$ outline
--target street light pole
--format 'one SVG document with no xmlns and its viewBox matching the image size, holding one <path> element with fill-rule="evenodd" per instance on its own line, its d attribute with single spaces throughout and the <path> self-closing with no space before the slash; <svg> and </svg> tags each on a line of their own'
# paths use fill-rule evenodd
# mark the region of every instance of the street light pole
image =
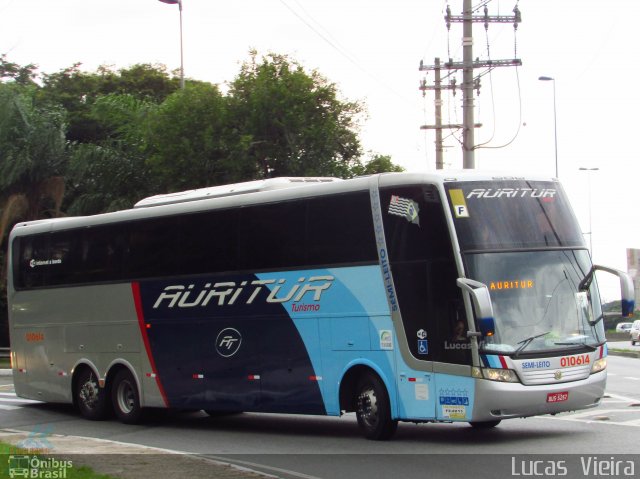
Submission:
<svg viewBox="0 0 640 479">
<path fill-rule="evenodd" d="M 184 75 L 183 48 L 183 32 L 182 9 L 182 0 L 158 0 L 167 4 L 178 4 L 179 8 L 180 35 L 180 86 L 183 90 L 185 86 Z"/>
<path fill-rule="evenodd" d="M 592 231 L 592 220 L 591 197 L 591 181 L 590 179 L 592 171 L 597 171 L 600 169 L 596 167 L 592 168 L 580 167 L 579 170 L 587 172 L 588 188 L 588 203 L 589 225 L 589 233 L 588 231 L 590 242 L 590 252 L 592 259 L 593 257 Z"/>
<path fill-rule="evenodd" d="M 555 158 L 555 175 L 557 179 L 559 177 L 558 170 L 558 152 L 557 129 L 557 123 L 556 100 L 556 89 L 555 78 L 546 76 L 540 76 L 539 79 L 541 81 L 553 81 L 553 92 L 554 126 L 554 136 Z"/>
</svg>

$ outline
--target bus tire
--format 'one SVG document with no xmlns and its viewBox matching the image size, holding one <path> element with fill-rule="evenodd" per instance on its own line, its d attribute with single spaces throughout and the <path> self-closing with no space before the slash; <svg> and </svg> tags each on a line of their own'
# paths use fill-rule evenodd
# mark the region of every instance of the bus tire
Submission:
<svg viewBox="0 0 640 479">
<path fill-rule="evenodd" d="M 103 420 L 109 415 L 110 409 L 110 405 L 105 388 L 100 388 L 98 376 L 92 369 L 84 366 L 79 372 L 74 384 L 74 401 L 80 412 L 83 417 L 90 420 Z"/>
<path fill-rule="evenodd" d="M 470 422 L 468 423 L 475 429 L 490 429 L 495 427 L 502 421 L 500 420 L 492 420 L 492 421 Z"/>
<path fill-rule="evenodd" d="M 371 372 L 367 372 L 361 376 L 357 384 L 355 395 L 355 405 L 357 421 L 365 437 L 372 440 L 386 440 L 391 438 L 397 429 L 398 421 L 391 418 L 391 410 L 389 397 L 385 386 L 381 379 L 375 374 Z"/>
<path fill-rule="evenodd" d="M 140 405 L 140 400 L 139 393 L 136 382 L 130 371 L 126 369 L 122 369 L 116 373 L 111 389 L 111 398 L 114 411 L 118 419 L 125 424 L 135 424 L 140 422 L 142 418 L 142 409 Z"/>
</svg>

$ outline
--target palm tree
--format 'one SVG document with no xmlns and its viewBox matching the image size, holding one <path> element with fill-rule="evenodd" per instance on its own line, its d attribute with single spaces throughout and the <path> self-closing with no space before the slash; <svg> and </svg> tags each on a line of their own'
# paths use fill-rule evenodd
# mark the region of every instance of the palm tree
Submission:
<svg viewBox="0 0 640 479">
<path fill-rule="evenodd" d="M 33 98 L 34 87 L 28 87 L 7 83 L 0 83 L 0 250 L 5 251 L 5 241 L 9 230 L 17 222 L 60 216 L 60 210 L 65 189 L 62 174 L 65 163 L 66 149 L 64 118 L 62 111 L 56 108 L 39 108 L 34 105 Z M 6 265 L 2 264 L 0 268 L 0 303 L 5 303 L 6 291 Z M 6 308 L 0 310 L 0 344 L 9 342 L 3 338 Z M 7 255 L 1 255 L 4 264 Z"/>
</svg>

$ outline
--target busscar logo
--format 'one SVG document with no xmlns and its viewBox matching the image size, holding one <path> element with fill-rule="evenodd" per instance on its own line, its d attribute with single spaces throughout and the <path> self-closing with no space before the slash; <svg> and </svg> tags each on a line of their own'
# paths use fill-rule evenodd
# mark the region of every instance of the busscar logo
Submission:
<svg viewBox="0 0 640 479">
<path fill-rule="evenodd" d="M 231 357 L 237 353 L 242 343 L 242 336 L 240 332 L 233 328 L 226 328 L 219 333 L 216 339 L 216 349 L 219 355 L 226 357 Z"/>
</svg>

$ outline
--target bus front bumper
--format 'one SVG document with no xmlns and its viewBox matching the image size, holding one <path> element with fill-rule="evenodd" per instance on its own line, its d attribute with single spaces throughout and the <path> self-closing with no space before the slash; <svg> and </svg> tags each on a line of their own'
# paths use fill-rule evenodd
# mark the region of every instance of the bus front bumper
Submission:
<svg viewBox="0 0 640 479">
<path fill-rule="evenodd" d="M 587 379 L 563 383 L 528 386 L 518 383 L 511 383 L 492 381 L 478 378 L 475 385 L 476 391 L 472 417 L 472 421 L 480 422 L 501 419 L 549 414 L 585 409 L 598 406 L 604 394 L 606 383 L 606 371 L 591 374 Z"/>
</svg>

